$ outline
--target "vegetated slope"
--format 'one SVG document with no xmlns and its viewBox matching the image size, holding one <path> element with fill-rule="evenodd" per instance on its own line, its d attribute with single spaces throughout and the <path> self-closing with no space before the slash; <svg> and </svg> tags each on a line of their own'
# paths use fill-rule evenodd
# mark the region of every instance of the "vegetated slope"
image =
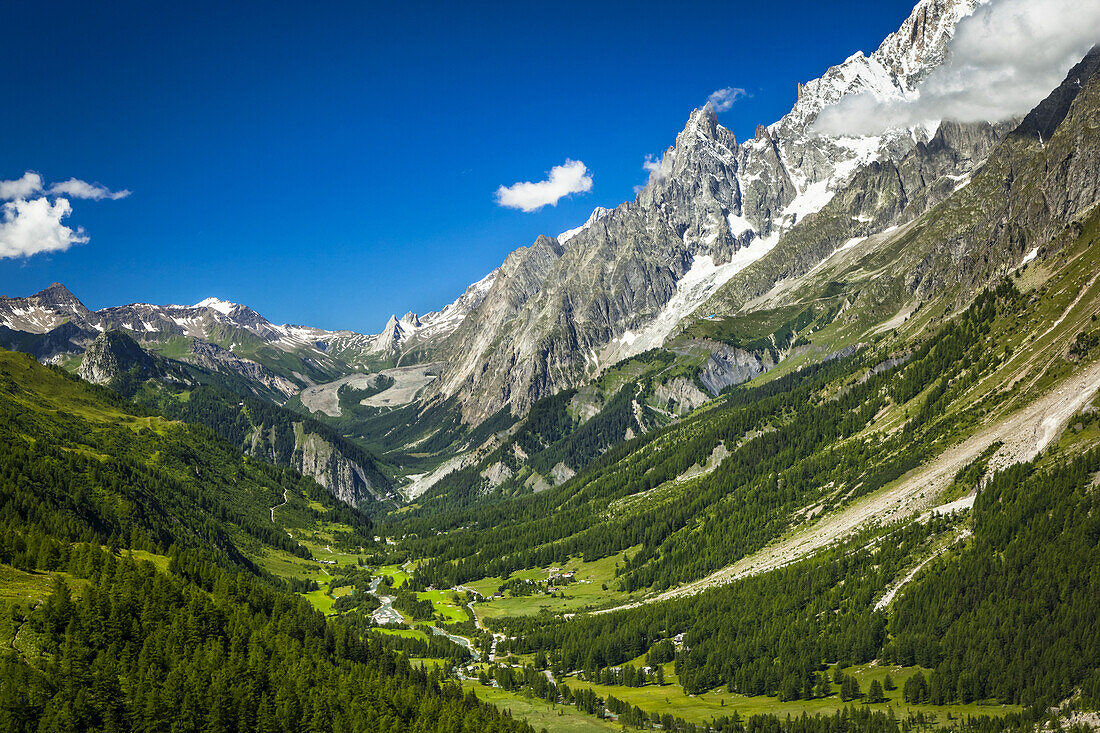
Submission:
<svg viewBox="0 0 1100 733">
<path fill-rule="evenodd" d="M 719 401 L 717 407 L 664 431 L 615 448 L 559 489 L 499 507 L 493 505 L 407 522 L 401 530 L 421 536 L 422 554 L 436 558 L 435 570 L 463 579 L 480 570 L 493 574 L 575 554 L 598 558 L 642 543 L 643 548 L 623 572 L 628 588 L 665 587 L 699 577 L 756 550 L 803 519 L 877 491 L 938 454 L 981 422 L 1025 403 L 1087 361 L 1065 359 L 1071 342 L 1097 307 L 1095 242 L 1097 231 L 1095 172 L 1100 169 L 1095 131 L 1100 101 L 1100 78 L 1093 75 L 1100 53 L 1093 52 L 1070 75 L 1083 82 L 1076 93 L 1051 95 L 1064 108 L 1061 121 L 1042 145 L 1031 139 L 1027 121 L 997 146 L 971 184 L 957 191 L 894 239 L 884 239 L 827 276 L 851 276 L 822 283 L 813 274 L 787 293 L 791 310 L 817 305 L 821 314 L 796 323 L 812 344 L 880 342 L 864 359 L 816 384 L 812 373 L 786 382 L 789 391 L 770 400 Z M 1009 283 L 981 296 L 961 316 L 951 317 L 954 304 L 965 301 L 999 272 L 1014 272 L 1028 248 L 1044 255 L 1031 266 L 1039 278 L 1027 296 Z M 711 473 L 690 483 L 673 482 L 694 464 L 702 464 L 721 443 L 731 454 Z M 982 201 L 1007 208 L 1009 240 L 989 236 Z M 907 301 L 914 316 L 889 338 L 881 323 Z M 898 261 L 928 262 L 916 280 L 895 270 Z M 1007 200 L 994 190 L 1006 169 L 1015 172 Z M 968 215 L 972 224 L 946 237 L 944 226 L 956 227 Z M 463 531 L 433 538 L 434 530 L 459 527 Z M 1027 203 L 1041 189 L 1044 207 Z M 1052 324 L 1043 320 L 1052 311 L 1059 314 Z"/>
<path fill-rule="evenodd" d="M 313 419 L 301 416 L 267 400 L 255 398 L 256 383 L 233 373 L 226 374 L 147 352 L 124 331 L 104 331 L 85 350 L 78 373 L 85 380 L 104 385 L 141 404 L 157 410 L 169 418 L 206 425 L 249 455 L 279 465 L 291 467 L 313 478 L 344 503 L 365 506 L 376 501 L 393 499 L 391 479 L 380 468 L 374 456 Z"/>
<path fill-rule="evenodd" d="M 288 494 L 320 502 L 350 526 L 366 542 L 372 529 L 369 520 L 296 471 L 249 459 L 206 427 L 169 421 L 128 402 L 106 388 L 90 386 L 58 370 L 37 365 L 29 356 L 0 350 L 0 408 L 3 412 L 4 476 L 4 518 L 16 533 L 66 542 L 114 543 L 139 549 L 166 551 L 171 546 L 202 550 L 223 566 L 257 572 L 255 546 L 309 558 L 309 551 L 287 535 L 282 525 L 271 522 L 270 509 Z"/>
<path fill-rule="evenodd" d="M 368 508 L 376 502 L 393 502 L 396 498 L 390 477 L 381 469 L 377 458 L 324 424 L 263 400 L 239 396 L 218 387 L 202 385 L 187 388 L 171 385 L 147 383 L 132 396 L 137 403 L 152 407 L 170 418 L 205 425 L 249 455 L 277 465 L 289 466 L 312 478 L 331 492 L 334 497 L 348 504 Z"/>
<path fill-rule="evenodd" d="M 995 368 L 1002 358 L 989 352 L 984 335 L 999 319 L 1003 324 L 1023 299 L 1010 285 L 983 296 L 962 317 L 948 324 L 905 364 L 867 376 L 874 363 L 860 357 L 838 359 L 760 387 L 739 389 L 709 409 L 665 430 L 616 447 L 560 488 L 530 497 L 402 523 L 400 531 L 422 537 L 406 544 L 436 561 L 421 570 L 436 583 L 454 572 L 458 581 L 554 562 L 576 554 L 592 559 L 642 545 L 623 570 L 621 581 L 627 589 L 662 588 L 701 576 L 759 548 L 801 519 L 798 510 L 815 507 L 818 513 L 871 494 L 919 464 L 972 415 L 944 411 L 965 384 L 950 385 L 941 375 L 969 371 L 972 377 Z M 876 416 L 891 403 L 910 405 L 914 413 L 905 428 L 886 434 L 868 430 Z M 721 445 L 728 454 L 711 472 L 688 479 L 689 468 L 704 464 Z M 428 528 L 444 526 L 457 530 L 438 537 Z"/>
<path fill-rule="evenodd" d="M 734 388 L 699 411 L 607 449 L 559 486 L 511 499 L 483 493 L 484 483 L 449 487 L 452 506 L 432 496 L 385 528 L 410 556 L 424 558 L 411 583 L 447 586 L 490 577 L 517 584 L 532 571 L 627 553 L 612 582 L 641 602 L 606 613 L 596 604 L 573 615 L 486 616 L 504 652 L 531 653 L 556 679 L 572 672 L 601 689 L 654 684 L 651 674 L 623 667 L 644 654 L 671 648 L 678 680 L 687 694 L 717 689 L 789 700 L 822 700 L 845 688 L 843 666 L 873 662 L 925 668 L 907 677 L 903 701 L 913 704 L 992 702 L 1029 706 L 1026 714 L 988 726 L 1028 727 L 1053 705 L 1072 697 L 1087 710 L 1100 706 L 1100 616 L 1095 608 L 1098 535 L 1095 480 L 1100 461 L 1095 399 L 1100 382 L 1100 211 L 1096 184 L 1100 54 L 1094 51 L 1071 73 L 1073 89 L 1064 85 L 997 145 L 971 180 L 898 232 L 857 241 L 727 317 L 697 322 L 683 338 L 707 337 L 742 347 L 761 337 L 790 350 L 772 371 L 749 385 Z M 546 449 L 571 429 L 566 393 L 517 428 L 511 447 Z M 663 707 L 651 710 L 614 707 L 641 726 Z M 961 514 L 913 522 L 936 507 Z M 503 451 L 489 457 L 508 466 Z"/>
<path fill-rule="evenodd" d="M 985 700 L 1045 707 L 1081 691 L 1086 708 L 1100 707 L 1100 615 L 1093 600 L 1100 591 L 1093 568 L 1097 561 L 1099 524 L 1093 478 L 1100 465 L 1100 449 L 1072 455 L 1057 455 L 1007 469 L 990 480 L 974 506 L 973 535 L 934 559 L 887 610 L 876 609 L 875 602 L 914 559 L 933 550 L 936 537 L 958 532 L 959 516 L 869 532 L 818 557 L 690 597 L 607 614 L 562 620 L 507 619 L 495 625 L 517 638 L 512 647 L 519 651 L 540 651 L 562 669 L 583 669 L 587 674 L 631 660 L 678 634 L 684 634 L 675 652 L 676 671 L 685 691 L 698 693 L 722 684 L 731 692 L 794 699 L 819 697 L 826 664 L 843 666 L 874 660 L 933 669 L 931 675 L 905 701 L 941 703 Z"/>
<path fill-rule="evenodd" d="M 309 552 L 286 534 L 282 521 L 309 516 L 304 499 L 326 505 L 361 544 L 369 544 L 370 523 L 351 508 L 337 506 L 325 490 L 294 472 L 248 459 L 205 428 L 168 421 L 143 411 L 114 394 L 35 363 L 29 356 L 0 351 L 0 523 L 0 567 L 5 578 L 51 574 L 51 590 L 36 603 L 4 600 L 5 632 L 12 622 L 10 643 L 0 653 L 0 728 L 12 731 L 73 730 L 300 730 L 303 724 L 316 731 L 439 730 L 531 730 L 422 670 L 348 626 L 329 621 L 286 588 L 298 585 L 257 570 L 256 555 L 277 552 L 308 557 Z M 122 549 L 162 555 L 161 567 L 118 555 Z M 288 495 L 295 498 L 274 524 L 269 508 Z"/>
</svg>

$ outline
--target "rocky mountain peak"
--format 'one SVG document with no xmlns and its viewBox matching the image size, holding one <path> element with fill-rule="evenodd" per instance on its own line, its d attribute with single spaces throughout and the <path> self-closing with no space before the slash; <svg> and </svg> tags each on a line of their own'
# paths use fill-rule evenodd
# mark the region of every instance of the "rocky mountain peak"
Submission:
<svg viewBox="0 0 1100 733">
<path fill-rule="evenodd" d="M 559 243 L 563 245 L 579 233 L 595 223 L 612 211 L 603 207 L 596 207 L 583 225 L 563 232 L 556 237 Z"/>
<path fill-rule="evenodd" d="M 732 132 L 719 124 L 716 111 L 713 105 L 707 104 L 700 108 L 692 111 L 683 130 L 677 138 L 676 145 L 677 149 L 690 146 L 694 140 L 700 138 L 704 140 L 716 143 L 727 148 L 732 149 L 737 146 L 737 141 Z"/>
<path fill-rule="evenodd" d="M 193 308 L 209 308 L 228 316 L 232 311 L 238 307 L 238 304 L 220 299 L 216 297 L 208 297 L 195 304 Z"/>
<path fill-rule="evenodd" d="M 65 286 L 58 282 L 54 282 L 46 288 L 29 297 L 36 299 L 42 305 L 47 305 L 57 307 L 65 307 L 82 310 L 87 310 L 81 301 Z"/>
<path fill-rule="evenodd" d="M 887 37 L 873 54 L 874 58 L 896 77 L 904 88 L 911 89 L 933 68 L 941 63 L 946 53 L 946 45 L 959 21 L 972 13 L 979 0 L 921 0 L 896 32 Z"/>
<path fill-rule="evenodd" d="M 98 322 L 96 316 L 61 283 L 53 283 L 48 287 L 30 296 L 10 298 L 0 295 L 0 325 L 16 330 L 32 333 L 45 333 L 65 323 L 75 323 L 84 328 L 90 328 Z"/>
<path fill-rule="evenodd" d="M 542 237 L 509 253 L 472 318 L 465 318 L 438 355 L 450 364 L 433 389 L 443 397 L 459 396 L 466 420 L 477 421 L 509 403 L 517 415 L 538 398 L 573 384 L 641 347 L 659 346 L 680 320 L 736 273 L 770 251 L 789 230 L 826 206 L 859 170 L 879 160 L 899 160 L 934 130 L 914 130 L 873 138 L 820 136 L 810 128 L 822 109 L 849 94 L 870 93 L 884 99 L 904 95 L 942 59 L 956 22 L 971 11 L 978 0 L 921 0 L 900 28 L 870 56 L 858 51 L 820 77 L 799 86 L 799 98 L 788 115 L 739 145 L 732 132 L 721 125 L 712 104 L 692 111 L 674 143 L 655 164 L 637 198 L 555 238 Z"/>
<path fill-rule="evenodd" d="M 157 373 L 156 362 L 141 346 L 128 335 L 120 331 L 105 331 L 95 338 L 86 350 L 78 373 L 81 378 L 93 383 L 100 384 L 105 383 L 136 367 L 143 377 L 151 377 Z"/>
</svg>

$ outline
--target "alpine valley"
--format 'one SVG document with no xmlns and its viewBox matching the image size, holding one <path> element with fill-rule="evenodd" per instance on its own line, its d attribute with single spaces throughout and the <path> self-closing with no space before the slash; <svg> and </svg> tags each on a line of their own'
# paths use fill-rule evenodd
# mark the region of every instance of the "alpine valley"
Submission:
<svg viewBox="0 0 1100 733">
<path fill-rule="evenodd" d="M 710 104 L 693 111 L 632 201 L 594 211 L 580 227 L 521 246 L 439 312 L 394 316 L 377 335 L 273 323 L 249 307 L 211 297 L 194 305 L 127 304 L 93 311 L 63 285 L 0 300 L 0 726 L 4 731 L 590 731 L 634 729 L 752 733 L 894 733 L 938 729 L 977 733 L 1100 728 L 1100 48 L 1093 48 L 1032 111 L 998 123 L 934 120 L 873 136 L 835 136 L 814 128 L 821 111 L 852 95 L 905 102 L 946 59 L 958 24 L 977 10 L 978 0 L 922 0 L 873 54 L 858 53 L 800 86 L 791 112 L 739 142 Z"/>
</svg>

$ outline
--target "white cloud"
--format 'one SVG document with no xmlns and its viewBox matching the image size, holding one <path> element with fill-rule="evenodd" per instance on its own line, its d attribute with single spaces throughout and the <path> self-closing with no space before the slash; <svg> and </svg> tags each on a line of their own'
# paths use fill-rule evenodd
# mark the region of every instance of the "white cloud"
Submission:
<svg viewBox="0 0 1100 733">
<path fill-rule="evenodd" d="M 657 157 L 650 154 L 646 155 L 642 165 L 643 169 L 649 173 L 651 177 L 655 177 L 659 180 L 667 177 L 672 171 L 675 161 L 675 148 L 670 148 L 663 156 Z"/>
<path fill-rule="evenodd" d="M 555 205 L 562 198 L 570 194 L 586 192 L 592 189 L 593 179 L 583 162 L 567 159 L 563 165 L 555 166 L 550 170 L 547 180 L 536 182 L 518 182 L 508 187 L 500 186 L 496 193 L 496 200 L 499 205 L 528 212 L 534 211 L 546 205 Z"/>
<path fill-rule="evenodd" d="M 100 200 L 105 199 L 117 200 L 130 195 L 130 190 L 112 191 L 102 185 L 89 183 L 73 178 L 47 187 L 39 173 L 27 171 L 20 179 L 0 181 L 0 228 L 0 259 L 31 256 L 43 252 L 65 251 L 74 245 L 88 242 L 89 238 L 81 227 L 74 229 L 61 222 L 73 213 L 69 198 Z"/>
<path fill-rule="evenodd" d="M 66 195 L 75 198 L 98 200 L 107 199 L 116 200 L 124 198 L 130 195 L 131 191 L 124 189 L 113 192 L 99 184 L 91 184 L 75 178 L 71 178 L 67 181 L 53 184 L 49 189 L 49 193 L 54 194 Z"/>
<path fill-rule="evenodd" d="M 742 88 L 728 87 L 714 91 L 710 94 L 706 104 L 712 106 L 716 112 L 723 112 L 729 110 L 735 102 L 743 97 L 747 96 L 746 90 Z"/>
<path fill-rule="evenodd" d="M 813 128 L 820 133 L 838 135 L 880 134 L 888 129 L 913 126 L 930 121 L 948 119 L 961 122 L 987 121 L 996 122 L 1025 114 L 1061 83 L 1069 69 L 1095 44 L 1100 42 L 1100 2 L 1073 0 L 989 0 L 959 23 L 948 47 L 947 61 L 931 72 L 910 99 L 877 100 L 868 94 L 852 95 L 823 110 Z"/>
<path fill-rule="evenodd" d="M 86 243 L 89 239 L 81 228 L 73 229 L 63 224 L 62 220 L 69 216 L 72 210 L 68 199 L 60 198 L 51 203 L 45 196 L 33 199 L 17 198 L 2 205 L 2 217 L 0 221 L 0 259 L 34 255 L 41 252 L 64 251 L 73 245 Z"/>
<path fill-rule="evenodd" d="M 27 171 L 21 178 L 13 180 L 4 180 L 0 181 L 0 200 L 6 200 L 26 198 L 40 192 L 43 186 L 42 178 L 38 173 Z"/>
</svg>

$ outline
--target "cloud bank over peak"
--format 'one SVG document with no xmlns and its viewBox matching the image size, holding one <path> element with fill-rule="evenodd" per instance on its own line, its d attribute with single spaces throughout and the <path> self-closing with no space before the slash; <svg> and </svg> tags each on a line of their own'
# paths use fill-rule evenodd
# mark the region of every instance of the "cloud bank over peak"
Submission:
<svg viewBox="0 0 1100 733">
<path fill-rule="evenodd" d="M 729 110 L 736 101 L 748 95 L 745 89 L 737 87 L 726 87 L 712 92 L 709 96 L 706 104 L 710 106 L 717 112 L 724 112 Z"/>
<path fill-rule="evenodd" d="M 1100 2 L 1073 0 L 987 0 L 971 15 L 960 21 L 949 44 L 946 61 L 929 75 L 909 98 L 880 100 L 869 94 L 849 95 L 821 112 L 814 126 L 816 132 L 832 135 L 871 135 L 939 120 L 998 122 L 1025 114 L 1063 81 L 1066 72 L 1100 41 Z"/>
<path fill-rule="evenodd" d="M 39 173 L 28 170 L 18 179 L 0 181 L 0 228 L 0 259 L 32 256 L 39 253 L 65 251 L 74 245 L 87 243 L 90 239 L 81 227 L 73 228 L 62 222 L 73 213 L 69 199 L 116 200 L 131 195 L 129 190 L 113 191 L 99 184 L 93 184 L 73 178 L 47 187 Z"/>
<path fill-rule="evenodd" d="M 546 180 L 535 182 L 518 182 L 510 186 L 500 186 L 496 193 L 496 202 L 501 206 L 531 212 L 548 205 L 556 205 L 561 198 L 572 194 L 590 191 L 593 184 L 593 179 L 584 162 L 567 159 L 563 165 L 555 166 L 550 170 Z"/>
</svg>

